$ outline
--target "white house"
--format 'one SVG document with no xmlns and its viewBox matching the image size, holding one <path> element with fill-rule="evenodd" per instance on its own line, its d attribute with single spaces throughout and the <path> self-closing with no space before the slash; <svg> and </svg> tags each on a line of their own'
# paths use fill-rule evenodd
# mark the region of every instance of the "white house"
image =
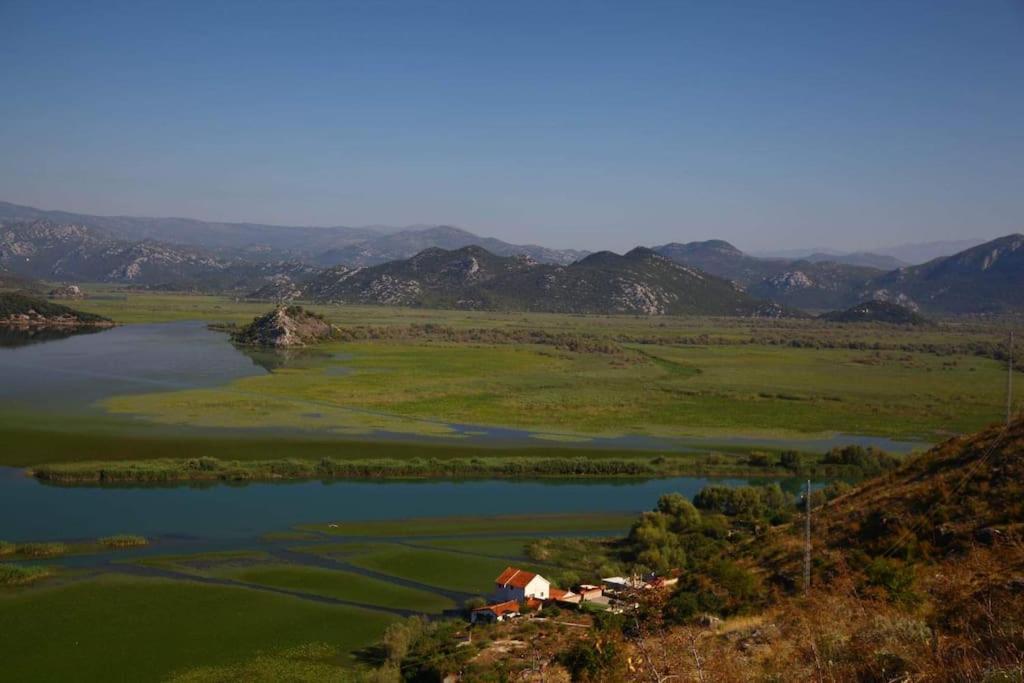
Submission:
<svg viewBox="0 0 1024 683">
<path fill-rule="evenodd" d="M 550 582 L 539 575 L 512 567 L 507 567 L 495 580 L 496 587 L 495 598 L 501 601 L 523 601 L 529 598 L 535 598 L 546 601 L 550 596 Z"/>
</svg>

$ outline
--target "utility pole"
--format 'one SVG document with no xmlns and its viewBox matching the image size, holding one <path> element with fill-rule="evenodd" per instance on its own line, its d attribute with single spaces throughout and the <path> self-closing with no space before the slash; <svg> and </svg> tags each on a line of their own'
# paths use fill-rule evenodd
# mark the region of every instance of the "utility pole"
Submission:
<svg viewBox="0 0 1024 683">
<path fill-rule="evenodd" d="M 805 594 L 809 592 L 811 579 L 811 483 L 808 479 L 806 483 L 805 504 L 805 540 L 804 563 L 804 588 Z"/>
<path fill-rule="evenodd" d="M 1006 406 L 1007 412 L 1006 414 L 1007 426 L 1009 426 L 1012 419 L 1013 387 L 1012 386 L 1014 363 L 1013 353 L 1014 349 L 1014 343 L 1013 332 L 1012 329 L 1009 333 L 1008 360 L 1007 391 Z"/>
</svg>

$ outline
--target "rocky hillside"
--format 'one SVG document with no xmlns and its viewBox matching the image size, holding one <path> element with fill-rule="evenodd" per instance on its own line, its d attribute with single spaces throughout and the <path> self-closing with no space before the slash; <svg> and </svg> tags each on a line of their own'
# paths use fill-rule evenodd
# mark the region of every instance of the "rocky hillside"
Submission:
<svg viewBox="0 0 1024 683">
<path fill-rule="evenodd" d="M 817 255 L 801 260 L 751 257 L 725 242 L 715 240 L 657 247 L 656 251 L 676 261 L 734 281 L 743 286 L 751 296 L 806 310 L 843 309 L 866 300 L 885 300 L 913 309 L 939 314 L 994 313 L 1024 310 L 1024 300 L 1015 294 L 1024 284 L 1024 235 L 1014 234 L 915 266 L 908 266 L 885 272 L 870 264 L 885 265 L 886 261 L 872 257 L 844 263 L 829 259 L 829 255 Z"/>
<path fill-rule="evenodd" d="M 652 248 L 655 252 L 678 263 L 694 267 L 711 274 L 747 286 L 782 272 L 791 261 L 787 259 L 763 258 L 754 257 L 746 254 L 728 242 L 721 240 L 709 240 L 684 243 L 670 243 Z"/>
<path fill-rule="evenodd" d="M 335 329 L 319 315 L 307 310 L 300 306 L 281 306 L 270 312 L 254 319 L 251 323 L 232 333 L 232 340 L 239 344 L 282 349 L 308 345 L 331 338 Z"/>
<path fill-rule="evenodd" d="M 573 313 L 626 313 L 639 314 L 782 315 L 782 309 L 750 298 L 732 283 L 671 261 L 647 249 L 637 248 L 624 256 L 602 251 L 567 266 L 540 264 L 526 257 L 501 257 L 475 246 L 454 250 L 428 249 L 409 259 L 361 269 L 335 268 L 312 280 L 303 293 L 307 298 L 328 302 L 363 303 L 490 310 L 513 310 Z"/>
<path fill-rule="evenodd" d="M 247 291 L 271 281 L 279 275 L 299 278 L 313 273 L 313 267 L 297 262 L 270 262 L 239 257 L 222 257 L 200 249 L 151 241 L 131 242 L 116 238 L 101 230 L 80 225 L 40 221 L 0 223 L 0 265 L 9 273 L 24 277 L 41 279 L 128 283 L 142 286 L 187 289 L 236 290 Z"/>
<path fill-rule="evenodd" d="M 0 325 L 20 327 L 73 327 L 90 326 L 97 327 L 112 326 L 113 322 L 101 316 L 78 311 L 66 306 L 50 302 L 45 299 L 18 292 L 0 292 Z"/>
<path fill-rule="evenodd" d="M 229 223 L 180 218 L 161 218 L 93 215 L 45 210 L 0 201 L 0 222 L 25 223 L 44 221 L 59 224 L 72 224 L 100 232 L 114 239 L 129 242 L 155 242 L 167 245 L 185 245 L 221 256 L 235 256 L 272 261 L 299 259 L 320 266 L 346 265 L 351 267 L 375 265 L 392 260 L 408 258 L 430 247 L 453 249 L 475 244 L 501 255 L 526 255 L 541 262 L 569 263 L 585 255 L 586 251 L 549 249 L 535 245 L 515 245 L 491 238 L 481 237 L 463 229 L 447 226 L 424 226 L 405 228 L 375 227 L 343 227 L 280 226 L 250 223 Z"/>
<path fill-rule="evenodd" d="M 919 314 L 903 306 L 889 302 L 876 300 L 872 300 L 855 305 L 847 310 L 829 312 L 818 317 L 831 322 L 854 323 L 881 323 L 901 325 L 912 325 L 916 326 L 929 324 L 928 320 Z"/>
<path fill-rule="evenodd" d="M 983 244 L 951 256 L 937 259 L 921 265 L 903 268 L 872 279 L 865 285 L 864 292 L 871 297 L 891 301 L 925 311 L 945 313 L 995 313 L 1013 310 L 1020 311 L 1024 306 L 1020 293 L 1024 288 L 1024 235 L 1013 234 Z"/>
<path fill-rule="evenodd" d="M 809 310 L 824 310 L 845 307 L 857 302 L 859 293 L 870 278 L 881 274 L 880 270 L 831 262 L 798 261 L 787 265 L 786 269 L 749 286 L 748 291 L 754 296 Z"/>
<path fill-rule="evenodd" d="M 883 271 L 869 267 L 820 258 L 796 260 L 777 258 L 759 258 L 746 254 L 727 242 L 718 240 L 682 244 L 674 243 L 654 248 L 656 252 L 675 261 L 733 281 L 744 287 L 753 297 L 777 302 L 791 307 L 818 310 L 849 306 L 857 301 L 857 294 L 871 278 L 881 275 Z"/>
<path fill-rule="evenodd" d="M 469 246 L 478 246 L 498 256 L 524 256 L 539 262 L 567 264 L 585 256 L 588 252 L 577 250 L 557 250 L 534 245 L 514 245 L 492 238 L 481 237 L 465 230 L 450 226 L 437 226 L 413 230 L 405 230 L 368 239 L 343 248 L 326 251 L 315 258 L 317 262 L 324 265 L 344 265 L 350 267 L 362 267 L 376 265 L 390 261 L 407 259 L 427 249 L 438 248 L 445 250 L 454 250 Z"/>
<path fill-rule="evenodd" d="M 826 262 L 870 268 L 885 271 L 895 270 L 908 264 L 893 256 L 868 252 L 856 252 L 841 254 L 816 252 L 800 259 L 814 263 Z"/>
</svg>

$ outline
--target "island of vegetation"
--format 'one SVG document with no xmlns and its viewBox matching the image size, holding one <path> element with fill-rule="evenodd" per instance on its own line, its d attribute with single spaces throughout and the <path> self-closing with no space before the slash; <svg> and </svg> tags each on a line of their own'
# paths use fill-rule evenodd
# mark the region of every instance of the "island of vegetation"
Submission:
<svg viewBox="0 0 1024 683">
<path fill-rule="evenodd" d="M 224 482 L 291 480 L 448 478 L 453 479 L 492 478 L 510 479 L 535 478 L 604 478 L 613 477 L 658 478 L 689 475 L 777 477 L 793 475 L 858 479 L 892 469 L 900 463 L 900 458 L 876 449 L 854 445 L 833 448 L 824 454 L 805 454 L 790 450 L 741 453 L 713 453 L 603 452 L 594 448 L 555 452 L 541 449 L 466 449 L 465 455 L 450 456 L 451 448 L 419 446 L 419 457 L 401 457 L 401 450 L 380 459 L 326 457 L 316 460 L 294 458 L 271 460 L 226 460 L 208 456 L 178 459 L 169 458 L 140 461 L 72 462 L 37 465 L 29 471 L 39 480 L 56 484 L 86 484 Z"/>
<path fill-rule="evenodd" d="M 237 344 L 281 349 L 304 346 L 332 338 L 334 334 L 334 327 L 321 315 L 305 309 L 300 305 L 278 306 L 272 311 L 255 318 L 251 323 L 231 333 L 232 338 Z"/>
<path fill-rule="evenodd" d="M 72 308 L 37 297 L 17 292 L 0 292 L 0 325 L 15 327 L 33 328 L 44 327 L 109 327 L 114 325 L 114 321 L 99 315 L 78 311 Z"/>
</svg>

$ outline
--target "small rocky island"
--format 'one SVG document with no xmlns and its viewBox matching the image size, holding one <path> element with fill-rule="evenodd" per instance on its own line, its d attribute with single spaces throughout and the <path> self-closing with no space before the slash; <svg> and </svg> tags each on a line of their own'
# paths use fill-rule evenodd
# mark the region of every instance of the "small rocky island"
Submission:
<svg viewBox="0 0 1024 683">
<path fill-rule="evenodd" d="M 927 325 L 931 322 L 925 317 L 906 307 L 894 303 L 881 300 L 872 300 L 861 303 L 842 311 L 835 311 L 824 314 L 819 318 L 832 322 L 859 323 L 875 322 L 901 325 Z"/>
<path fill-rule="evenodd" d="M 109 319 L 98 315 L 82 312 L 66 306 L 48 301 L 45 299 L 18 292 L 0 292 L 0 325 L 9 327 L 30 328 L 49 328 L 112 327 L 115 323 Z"/>
<path fill-rule="evenodd" d="M 81 299 L 85 298 L 85 293 L 79 286 L 72 284 L 65 284 L 50 291 L 48 295 L 50 298 L 69 299 Z"/>
<path fill-rule="evenodd" d="M 279 306 L 274 310 L 256 318 L 249 324 L 231 333 L 232 339 L 237 344 L 283 349 L 304 346 L 333 338 L 336 329 L 320 315 L 296 305 Z"/>
</svg>

